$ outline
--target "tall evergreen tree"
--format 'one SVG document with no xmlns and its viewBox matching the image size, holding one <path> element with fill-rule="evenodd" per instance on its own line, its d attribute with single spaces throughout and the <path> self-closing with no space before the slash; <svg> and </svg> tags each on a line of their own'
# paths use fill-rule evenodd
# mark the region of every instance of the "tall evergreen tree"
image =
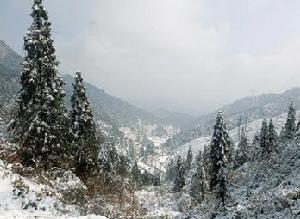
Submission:
<svg viewBox="0 0 300 219">
<path fill-rule="evenodd" d="M 280 130 L 279 134 L 278 138 L 279 136 L 279 141 L 280 141 L 284 140 L 286 131 L 285 130 L 285 126 L 282 126 L 281 130 Z"/>
<path fill-rule="evenodd" d="M 260 146 L 263 158 L 264 157 L 266 157 L 269 153 L 270 149 L 269 148 L 268 131 L 268 125 L 266 120 L 263 120 L 260 133 Z"/>
<path fill-rule="evenodd" d="M 248 139 L 246 135 L 244 127 L 242 129 L 241 127 L 240 140 L 238 146 L 236 162 L 239 164 L 237 165 L 242 165 L 244 163 L 248 161 L 250 155 L 249 154 L 249 148 Z"/>
<path fill-rule="evenodd" d="M 268 130 L 268 149 L 267 153 L 276 152 L 277 152 L 278 135 L 277 134 L 275 130 L 275 127 L 272 121 L 272 120 L 271 118 L 269 123 Z"/>
<path fill-rule="evenodd" d="M 130 168 L 129 161 L 127 157 L 123 155 L 120 155 L 116 165 L 116 174 L 117 174 L 121 176 L 126 176 L 124 177 L 128 176 L 129 172 L 130 172 Z"/>
<path fill-rule="evenodd" d="M 187 155 L 185 167 L 187 172 L 188 171 L 192 168 L 191 167 L 193 159 L 192 149 L 190 145 Z"/>
<path fill-rule="evenodd" d="M 224 123 L 223 116 L 222 112 L 219 112 L 216 119 L 216 123 L 214 127 L 214 132 L 211 143 L 210 155 L 211 161 L 211 173 L 210 188 L 211 190 L 215 189 L 222 202 L 223 206 L 225 204 L 226 186 L 226 169 L 228 164 L 231 160 L 232 143 L 228 134 L 226 130 L 226 127 Z"/>
<path fill-rule="evenodd" d="M 205 145 L 204 147 L 203 154 L 203 171 L 204 187 L 205 193 L 209 192 L 210 188 L 210 182 L 211 166 L 210 151 L 210 147 L 209 145 Z"/>
<path fill-rule="evenodd" d="M 113 163 L 113 158 L 114 160 L 117 155 L 116 154 L 116 150 L 113 144 L 109 142 L 106 142 L 102 144 L 99 152 L 99 160 L 98 158 L 99 164 L 99 169 L 101 172 L 105 177 L 110 176 L 110 175 L 115 173 L 115 163 Z"/>
<path fill-rule="evenodd" d="M 138 185 L 140 186 L 142 183 L 142 174 L 139 168 L 138 167 L 137 162 L 135 162 L 131 170 L 131 174 L 133 178 L 133 179 L 137 184 Z"/>
<path fill-rule="evenodd" d="M 18 98 L 18 104 L 19 106 L 17 115 L 13 123 L 13 133 L 15 138 L 20 144 L 19 156 L 24 165 L 38 165 L 47 168 L 52 165 L 60 165 L 56 163 L 61 161 L 63 148 L 66 117 L 65 113 L 63 83 L 57 69 L 58 63 L 56 59 L 54 46 L 51 36 L 51 24 L 48 20 L 47 12 L 44 8 L 41 0 L 34 0 L 31 16 L 34 20 L 24 38 L 24 49 L 26 53 L 22 69 L 21 84 L 21 88 Z"/>
<path fill-rule="evenodd" d="M 168 163 L 166 168 L 166 172 L 165 176 L 166 175 L 165 179 L 168 181 L 172 181 L 175 178 L 176 174 L 177 165 L 173 159 L 171 159 Z"/>
<path fill-rule="evenodd" d="M 191 187 L 190 193 L 194 200 L 199 203 L 204 200 L 205 186 L 204 180 L 204 176 L 203 171 L 204 173 L 203 166 L 203 156 L 201 152 L 200 150 L 196 157 L 196 173 L 192 176 Z"/>
<path fill-rule="evenodd" d="M 140 137 L 141 139 L 141 151 L 140 156 L 145 156 L 146 158 L 151 155 L 154 154 L 155 148 L 155 147 L 152 141 L 149 140 L 145 134 L 143 135 L 139 134 L 139 135 L 144 137 Z"/>
<path fill-rule="evenodd" d="M 175 192 L 179 192 L 185 185 L 185 166 L 183 161 L 181 157 L 179 156 L 177 160 L 176 173 L 176 175 L 174 181 L 173 191 Z"/>
<path fill-rule="evenodd" d="M 220 199 L 223 206 L 225 205 L 225 200 L 228 193 L 227 184 L 228 183 L 227 178 L 227 171 L 228 171 L 225 165 L 221 165 L 221 166 L 219 170 L 217 175 L 217 179 L 218 183 L 215 188 L 217 194 L 217 198 L 219 198 Z"/>
<path fill-rule="evenodd" d="M 257 131 L 254 135 L 253 140 L 249 148 L 249 159 L 250 161 L 254 161 L 258 159 L 260 159 L 261 153 L 262 149 L 261 151 L 260 142 L 260 131 Z"/>
<path fill-rule="evenodd" d="M 71 99 L 71 123 L 72 141 L 74 148 L 75 166 L 76 172 L 79 176 L 83 176 L 92 174 L 97 172 L 98 163 L 97 162 L 98 153 L 99 153 L 96 136 L 96 128 L 94 122 L 93 116 L 89 101 L 86 93 L 86 89 L 84 85 L 83 79 L 80 72 L 76 72 L 75 81 L 73 84 L 73 93 Z"/>
<path fill-rule="evenodd" d="M 223 117 L 222 112 L 219 112 L 216 119 L 216 123 L 214 127 L 214 133 L 212 138 L 210 150 L 211 166 L 211 177 L 210 188 L 214 188 L 218 182 L 217 181 L 217 175 L 221 165 L 225 165 L 229 162 L 230 158 L 230 147 L 231 142 L 225 126 Z"/>
<path fill-rule="evenodd" d="M 296 111 L 294 106 L 292 102 L 289 107 L 289 109 L 286 123 L 285 124 L 285 137 L 286 139 L 290 139 L 294 137 L 296 129 Z"/>
</svg>

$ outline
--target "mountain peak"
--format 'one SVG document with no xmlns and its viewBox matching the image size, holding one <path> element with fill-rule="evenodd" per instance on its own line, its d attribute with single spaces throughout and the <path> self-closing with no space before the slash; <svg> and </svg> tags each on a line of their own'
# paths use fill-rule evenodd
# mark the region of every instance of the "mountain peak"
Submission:
<svg viewBox="0 0 300 219">
<path fill-rule="evenodd" d="M 14 51 L 2 40 L 0 40 L 0 63 L 1 67 L 5 69 L 6 72 L 9 72 L 15 76 L 19 74 L 21 70 L 21 64 L 23 60 L 23 58 Z"/>
</svg>

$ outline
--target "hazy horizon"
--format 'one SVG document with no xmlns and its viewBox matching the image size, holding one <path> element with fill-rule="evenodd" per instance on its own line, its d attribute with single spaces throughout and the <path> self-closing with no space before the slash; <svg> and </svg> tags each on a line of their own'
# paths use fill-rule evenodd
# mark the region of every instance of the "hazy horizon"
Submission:
<svg viewBox="0 0 300 219">
<path fill-rule="evenodd" d="M 78 0 L 45 1 L 52 27 L 61 73 L 71 74 L 80 69 L 87 81 L 104 89 L 107 93 L 121 98 L 140 107 L 150 110 L 162 108 L 167 110 L 199 115 L 210 111 L 243 97 L 267 93 L 277 93 L 300 85 L 300 64 L 297 59 L 300 55 L 300 29 L 298 23 L 300 16 L 300 2 L 295 0 L 263 0 L 245 1 L 231 0 L 227 1 L 205 0 L 164 0 L 160 1 L 140 0 L 88 0 L 83 2 Z M 30 15 L 32 0 L 4 0 L 0 11 L 0 28 L 1 32 L 0 39 L 22 55 L 23 36 L 32 21 Z"/>
</svg>

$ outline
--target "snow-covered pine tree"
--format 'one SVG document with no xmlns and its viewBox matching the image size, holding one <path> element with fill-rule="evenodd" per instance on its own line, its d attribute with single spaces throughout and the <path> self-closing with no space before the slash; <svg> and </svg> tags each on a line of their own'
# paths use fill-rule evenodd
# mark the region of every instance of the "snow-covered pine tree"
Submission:
<svg viewBox="0 0 300 219">
<path fill-rule="evenodd" d="M 260 131 L 257 131 L 254 135 L 253 140 L 251 144 L 250 146 L 249 144 L 249 159 L 250 161 L 254 161 L 260 159 L 261 154 L 260 139 Z"/>
<path fill-rule="evenodd" d="M 139 168 L 138 167 L 137 162 L 135 162 L 131 170 L 131 174 L 133 178 L 133 179 L 138 186 L 140 186 L 142 183 L 142 174 Z"/>
<path fill-rule="evenodd" d="M 188 151 L 186 160 L 185 167 L 186 171 L 189 171 L 191 168 L 192 163 L 193 159 L 192 149 L 191 146 L 190 146 Z"/>
<path fill-rule="evenodd" d="M 200 150 L 196 157 L 196 172 L 192 177 L 191 184 L 191 188 L 190 192 L 191 196 L 195 201 L 199 203 L 204 200 L 205 186 L 204 182 L 203 165 L 203 156 L 201 151 Z"/>
<path fill-rule="evenodd" d="M 104 175 L 106 178 L 109 174 L 113 173 L 114 169 L 110 159 L 110 152 L 109 148 L 114 145 L 110 144 L 112 143 L 106 142 L 102 144 L 99 153 L 99 169 Z"/>
<path fill-rule="evenodd" d="M 218 112 L 216 119 L 216 123 L 214 127 L 214 132 L 211 143 L 210 154 L 211 161 L 210 190 L 216 190 L 217 196 L 221 199 L 223 206 L 225 203 L 225 197 L 227 189 L 226 188 L 226 169 L 231 161 L 232 142 L 226 130 L 225 126 L 222 112 Z"/>
<path fill-rule="evenodd" d="M 256 131 L 256 133 L 255 133 L 253 138 L 252 145 L 259 145 L 260 143 L 260 131 Z"/>
<path fill-rule="evenodd" d="M 211 170 L 211 177 L 210 188 L 214 188 L 218 182 L 217 181 L 217 175 L 219 170 L 221 166 L 219 165 L 224 165 L 228 164 L 231 160 L 230 148 L 232 143 L 228 134 L 225 126 L 222 112 L 218 112 L 216 119 L 216 123 L 214 127 L 214 132 L 211 143 L 210 148 Z"/>
<path fill-rule="evenodd" d="M 204 187 L 205 193 L 209 192 L 210 188 L 210 172 L 211 166 L 210 151 L 210 147 L 209 145 L 205 145 L 204 147 L 203 154 L 203 171 Z"/>
<path fill-rule="evenodd" d="M 289 107 L 289 109 L 286 123 L 285 124 L 285 137 L 286 139 L 290 139 L 294 137 L 296 130 L 296 111 L 294 106 L 292 102 Z"/>
<path fill-rule="evenodd" d="M 147 157 L 154 154 L 155 152 L 155 146 L 153 142 L 149 140 L 148 141 L 148 142 L 146 146 L 146 151 Z"/>
<path fill-rule="evenodd" d="M 228 182 L 227 178 L 228 172 L 227 174 L 228 169 L 224 166 L 226 165 L 221 165 L 221 166 L 218 172 L 217 179 L 218 183 L 215 188 L 217 196 L 217 198 L 221 200 L 222 207 L 223 206 L 225 206 L 225 200 L 228 194 L 227 184 Z"/>
<path fill-rule="evenodd" d="M 286 131 L 285 133 L 285 128 L 283 125 L 279 133 L 279 134 L 278 138 L 279 136 L 279 140 L 280 142 L 284 140 L 285 136 Z"/>
<path fill-rule="evenodd" d="M 180 192 L 185 185 L 185 165 L 181 157 L 179 156 L 177 160 L 176 173 L 174 181 L 173 191 L 176 192 Z"/>
<path fill-rule="evenodd" d="M 155 173 L 153 181 L 153 186 L 160 186 L 161 184 L 161 178 L 160 173 Z"/>
<path fill-rule="evenodd" d="M 96 135 L 96 129 L 93 117 L 92 110 L 89 103 L 83 79 L 80 72 L 77 72 L 74 78 L 73 89 L 71 100 L 71 124 L 72 142 L 75 161 L 74 162 L 76 175 L 84 177 L 96 173 L 98 169 L 98 164 L 97 160 L 99 152 Z"/>
<path fill-rule="evenodd" d="M 278 136 L 275 130 L 275 127 L 273 123 L 272 119 L 270 119 L 268 129 L 268 153 L 275 152 L 279 151 L 278 150 L 277 148 L 278 140 Z"/>
<path fill-rule="evenodd" d="M 245 131 L 244 127 L 242 127 L 241 130 L 240 136 L 240 140 L 238 146 L 236 161 L 238 165 L 241 165 L 249 160 L 249 146 L 247 137 Z"/>
<path fill-rule="evenodd" d="M 129 175 L 130 171 L 130 167 L 128 158 L 124 155 L 120 155 L 118 161 L 117 159 L 116 168 L 116 174 L 118 175 L 127 177 Z"/>
<path fill-rule="evenodd" d="M 34 0 L 31 14 L 33 21 L 29 29 L 24 38 L 24 49 L 26 53 L 22 69 L 21 84 L 21 88 L 18 98 L 18 111 L 15 119 L 13 123 L 13 133 L 14 137 L 20 144 L 20 150 L 18 151 L 21 161 L 25 165 L 32 165 L 41 166 L 47 169 L 50 166 L 57 166 L 63 160 L 64 144 L 65 140 L 64 133 L 66 133 L 66 121 L 67 121 L 64 104 L 64 98 L 65 94 L 63 90 L 63 82 L 57 70 L 58 62 L 56 59 L 54 46 L 51 36 L 51 24 L 48 20 L 48 15 L 42 4 L 42 0 Z"/>
<path fill-rule="evenodd" d="M 172 158 L 167 164 L 165 178 L 166 181 L 172 181 L 174 178 L 176 174 L 176 169 L 177 167 L 175 162 Z"/>
<path fill-rule="evenodd" d="M 269 154 L 270 149 L 269 148 L 268 131 L 268 125 L 266 120 L 264 119 L 262 123 L 260 134 L 260 144 L 262 155 L 262 157 L 267 158 Z"/>
</svg>

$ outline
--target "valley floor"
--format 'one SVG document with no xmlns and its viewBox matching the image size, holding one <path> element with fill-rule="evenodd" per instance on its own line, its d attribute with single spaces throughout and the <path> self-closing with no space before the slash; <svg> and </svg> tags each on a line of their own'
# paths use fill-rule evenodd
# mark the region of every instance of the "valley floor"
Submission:
<svg viewBox="0 0 300 219">
<path fill-rule="evenodd" d="M 183 214 L 185 213 L 180 212 L 178 208 L 178 194 L 175 194 L 171 192 L 171 187 L 167 185 L 164 185 L 160 186 L 154 186 L 142 188 L 144 189 L 135 193 L 138 198 L 141 208 L 145 209 L 147 213 L 145 217 L 150 217 L 173 218 L 184 218 L 187 216 Z"/>
</svg>

